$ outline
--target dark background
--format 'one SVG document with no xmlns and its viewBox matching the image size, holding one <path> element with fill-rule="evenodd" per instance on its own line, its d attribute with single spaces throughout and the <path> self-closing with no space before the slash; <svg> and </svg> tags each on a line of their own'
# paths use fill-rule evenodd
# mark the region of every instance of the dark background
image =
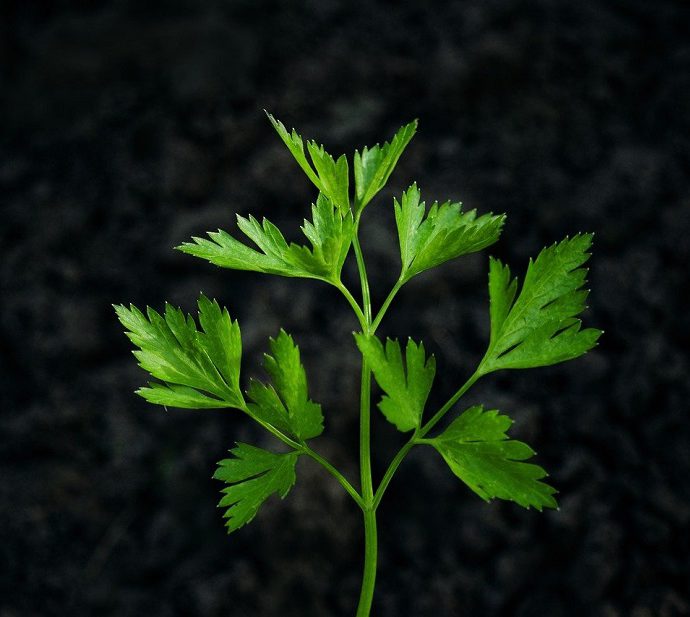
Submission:
<svg viewBox="0 0 690 617">
<path fill-rule="evenodd" d="M 587 323 L 607 330 L 598 351 L 563 366 L 488 376 L 467 396 L 515 416 L 514 434 L 534 445 L 560 492 L 561 511 L 541 514 L 506 503 L 485 504 L 463 486 L 432 451 L 417 451 L 403 464 L 382 505 L 380 570 L 374 616 L 541 616 L 662 617 L 690 614 L 690 461 L 687 266 L 690 255 L 690 5 L 680 1 L 475 0 L 462 2 L 208 1 L 26 2 L 3 4 L 0 163 L 0 616 L 352 616 L 358 594 L 362 539 L 359 513 L 332 479 L 308 461 L 300 462 L 297 486 L 285 501 L 271 500 L 251 525 L 228 538 L 216 507 L 220 486 L 210 478 L 215 463 L 237 439 L 271 447 L 273 441 L 237 412 L 192 412 L 151 407 L 131 392 L 145 381 L 109 305 L 118 301 L 160 307 L 165 299 L 191 310 L 199 291 L 218 298 L 241 322 L 245 349 L 244 376 L 260 375 L 260 357 L 281 325 L 294 335 L 302 348 L 314 399 L 323 403 L 328 429 L 315 446 L 356 479 L 358 364 L 350 333 L 357 325 L 339 294 L 319 283 L 223 271 L 170 249 L 192 235 L 220 227 L 233 230 L 235 212 L 268 216 L 294 238 L 315 194 L 263 116 L 263 107 L 337 154 L 387 138 L 403 123 L 419 116 L 420 130 L 387 188 L 367 210 L 363 240 L 377 301 L 382 301 L 399 268 L 390 199 L 415 179 L 428 199 L 462 198 L 467 207 L 509 214 L 502 241 L 490 250 L 520 272 L 544 245 L 581 230 L 596 232 Z M 448 264 L 409 283 L 383 325 L 384 335 L 422 337 L 439 359 L 433 404 L 443 402 L 471 372 L 488 339 L 485 252 Z M 404 438 L 377 415 L 374 425 L 376 478 Z M 351 263 L 344 280 L 356 286 Z"/>
</svg>

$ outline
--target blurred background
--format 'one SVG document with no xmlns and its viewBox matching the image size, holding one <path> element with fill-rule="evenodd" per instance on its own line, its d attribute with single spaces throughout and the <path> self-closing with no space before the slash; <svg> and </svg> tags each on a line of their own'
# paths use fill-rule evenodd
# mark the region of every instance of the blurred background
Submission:
<svg viewBox="0 0 690 617">
<path fill-rule="evenodd" d="M 366 211 L 363 242 L 377 304 L 384 298 L 399 269 L 391 201 L 414 179 L 427 199 L 461 199 L 468 208 L 509 214 L 503 237 L 491 250 L 520 273 L 543 246 L 580 230 L 596 232 L 587 323 L 607 330 L 598 350 L 581 359 L 551 368 L 494 374 L 482 380 L 465 400 L 499 408 L 517 419 L 512 433 L 534 445 L 560 494 L 561 510 L 541 514 L 506 503 L 485 504 L 458 481 L 433 451 L 413 452 L 392 483 L 381 510 L 380 567 L 373 616 L 666 617 L 690 614 L 690 475 L 688 266 L 690 245 L 690 4 L 665 0 L 492 0 L 387 2 L 137 0 L 2 3 L 0 113 L 0 616 L 353 616 L 361 577 L 362 533 L 359 512 L 333 480 L 309 461 L 299 463 L 297 486 L 285 501 L 270 500 L 252 524 L 228 538 L 217 505 L 220 486 L 210 475 L 236 439 L 272 448 L 271 438 L 235 411 L 163 411 L 132 394 L 145 380 L 109 305 L 122 302 L 161 307 L 165 299 L 192 311 L 200 289 L 227 306 L 243 327 L 245 380 L 258 375 L 268 338 L 285 326 L 301 346 L 313 397 L 324 406 L 327 430 L 315 446 L 356 480 L 358 363 L 351 335 L 357 324 L 340 295 L 320 283 L 224 271 L 170 249 L 182 241 L 218 227 L 233 231 L 235 213 L 269 216 L 293 240 L 315 194 L 263 115 L 264 108 L 337 154 L 387 139 L 404 123 L 417 116 L 421 127 L 386 189 Z M 432 405 L 443 402 L 472 371 L 489 338 L 486 252 L 449 263 L 408 283 L 384 322 L 381 334 L 422 338 L 439 361 Z M 377 414 L 373 425 L 375 478 L 379 476 L 404 438 Z M 348 263 L 343 279 L 356 290 L 354 266 Z"/>
</svg>

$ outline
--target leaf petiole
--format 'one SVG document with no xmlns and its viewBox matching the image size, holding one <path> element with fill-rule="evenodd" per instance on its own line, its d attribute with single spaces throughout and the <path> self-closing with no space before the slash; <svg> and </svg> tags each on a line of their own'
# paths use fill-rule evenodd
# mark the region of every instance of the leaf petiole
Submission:
<svg viewBox="0 0 690 617">
<path fill-rule="evenodd" d="M 302 451 L 302 444 L 292 439 L 270 424 L 256 416 L 245 404 L 241 409 L 251 418 L 259 424 L 274 436 L 281 441 L 295 450 Z"/>
<path fill-rule="evenodd" d="M 390 305 L 395 297 L 406 281 L 402 273 L 384 301 L 370 328 L 370 334 L 374 334 L 378 328 Z"/>
<path fill-rule="evenodd" d="M 364 258 L 358 235 L 359 231 L 359 216 L 355 220 L 353 238 L 353 246 L 356 258 L 361 285 L 362 293 L 362 299 L 365 321 L 367 328 L 364 334 L 369 334 L 372 320 L 371 309 L 371 301 L 369 285 Z"/>
<path fill-rule="evenodd" d="M 298 452 L 307 455 L 319 464 L 331 474 L 343 487 L 361 509 L 365 507 L 361 496 L 346 478 L 329 461 L 312 449 L 304 442 L 300 443 L 292 439 L 268 423 L 260 419 L 245 406 L 243 409 L 248 415 L 278 439 Z"/>
<path fill-rule="evenodd" d="M 305 443 L 301 445 L 301 451 L 319 464 L 331 474 L 343 487 L 362 510 L 364 510 L 364 503 L 361 496 L 358 492 L 344 476 L 326 459 L 313 450 Z"/>
<path fill-rule="evenodd" d="M 421 429 L 419 434 L 423 439 L 427 434 L 448 412 L 458 401 L 476 382 L 482 375 L 478 368 L 470 377 L 455 393 L 439 410 Z"/>
<path fill-rule="evenodd" d="M 410 439 L 398 452 L 389 465 L 378 487 L 374 496 L 374 509 L 378 508 L 383 496 L 395 473 L 402 462 L 413 446 L 426 443 L 425 437 L 428 433 L 445 415 L 472 386 L 478 380 L 481 375 L 478 368 L 472 375 L 423 427 L 417 430 Z"/>
<path fill-rule="evenodd" d="M 352 295 L 348 288 L 340 281 L 337 281 L 334 285 L 343 295 L 346 299 L 355 313 L 360 324 L 363 330 L 366 328 L 366 321 L 364 313 L 354 297 Z"/>
</svg>

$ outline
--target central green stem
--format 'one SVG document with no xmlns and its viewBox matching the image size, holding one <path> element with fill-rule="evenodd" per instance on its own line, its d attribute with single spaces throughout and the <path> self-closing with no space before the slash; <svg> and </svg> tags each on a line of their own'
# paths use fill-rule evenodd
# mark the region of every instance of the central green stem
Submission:
<svg viewBox="0 0 690 617">
<path fill-rule="evenodd" d="M 371 387 L 371 371 L 366 360 L 362 359 L 361 387 L 360 408 L 360 467 L 362 496 L 365 510 L 370 508 L 373 503 L 373 487 L 371 466 L 370 439 L 370 409 Z"/>
<path fill-rule="evenodd" d="M 362 362 L 360 408 L 360 459 L 361 491 L 363 506 L 365 541 L 365 556 L 361 592 L 356 617 L 369 617 L 375 588 L 378 546 L 377 541 L 377 529 L 372 476 L 370 443 L 371 370 L 363 357 Z M 355 222 L 355 231 L 353 242 L 361 284 L 364 318 L 362 328 L 364 334 L 370 335 L 372 325 L 372 313 L 368 279 L 358 234 L 359 218 Z"/>
<path fill-rule="evenodd" d="M 377 563 L 377 527 L 371 467 L 370 444 L 370 402 L 371 372 L 365 360 L 363 360 L 362 366 L 360 420 L 360 465 L 363 505 L 365 541 L 365 554 L 362 584 L 359 603 L 357 611 L 357 617 L 369 617 L 374 593 Z"/>
<path fill-rule="evenodd" d="M 362 584 L 359 602 L 356 617 L 369 617 L 371 609 L 374 591 L 376 577 L 377 559 L 377 524 L 375 510 L 369 509 L 364 511 L 365 549 L 365 558 Z"/>
</svg>

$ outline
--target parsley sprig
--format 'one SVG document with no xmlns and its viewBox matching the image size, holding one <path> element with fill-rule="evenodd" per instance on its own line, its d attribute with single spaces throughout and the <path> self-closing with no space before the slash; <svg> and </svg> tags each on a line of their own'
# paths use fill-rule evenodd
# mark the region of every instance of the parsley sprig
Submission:
<svg viewBox="0 0 690 617">
<path fill-rule="evenodd" d="M 436 375 L 436 360 L 421 343 L 379 339 L 375 333 L 400 289 L 416 275 L 467 254 L 483 250 L 498 241 L 506 216 L 463 210 L 462 203 L 447 201 L 426 206 L 415 183 L 393 201 L 400 253 L 400 274 L 377 312 L 373 313 L 365 260 L 358 236 L 364 209 L 384 187 L 416 131 L 416 120 L 402 127 L 389 142 L 355 152 L 352 162 L 354 181 L 352 189 L 347 156 L 333 157 L 316 141 L 306 141 L 268 113 L 269 120 L 317 192 L 309 220 L 301 228 L 309 244 L 288 243 L 280 230 L 268 220 L 237 216 L 237 227 L 246 239 L 242 241 L 223 229 L 181 244 L 177 249 L 220 267 L 290 277 L 312 278 L 337 287 L 353 310 L 361 328 L 353 340 L 362 355 L 360 403 L 360 476 L 359 489 L 309 444 L 325 430 L 322 406 L 310 399 L 307 377 L 296 342 L 283 329 L 271 340 L 263 362 L 269 380 L 241 380 L 242 341 L 240 327 L 216 301 L 200 296 L 197 319 L 167 304 L 162 314 L 151 308 L 116 306 L 117 315 L 133 345 L 138 364 L 156 380 L 136 392 L 152 404 L 189 409 L 234 409 L 252 418 L 284 444 L 288 451 L 274 452 L 241 442 L 230 450 L 230 457 L 220 461 L 214 477 L 225 484 L 220 504 L 230 533 L 254 519 L 262 504 L 276 494 L 284 499 L 296 481 L 296 463 L 301 455 L 314 459 L 339 482 L 362 511 L 365 531 L 364 570 L 357 617 L 370 615 L 376 575 L 377 547 L 376 511 L 398 467 L 414 446 L 429 446 L 438 452 L 450 469 L 471 491 L 488 501 L 497 498 L 540 510 L 557 507 L 556 490 L 545 482 L 546 472 L 530 460 L 535 454 L 530 446 L 507 435 L 513 420 L 505 414 L 476 405 L 459 413 L 457 403 L 478 379 L 497 370 L 541 367 L 577 358 L 595 346 L 602 331 L 580 327 L 587 296 L 585 263 L 590 255 L 592 234 L 578 234 L 544 249 L 529 264 L 521 285 L 504 263 L 490 257 L 488 286 L 490 334 L 486 352 L 474 372 L 446 403 L 424 423 L 427 401 Z M 372 374 L 382 393 L 377 407 L 387 420 L 410 438 L 392 460 L 376 488 L 372 479 L 370 426 Z M 359 301 L 341 279 L 342 267 L 352 251 L 355 255 L 361 286 Z M 436 436 L 429 435 L 451 411 L 455 418 Z"/>
</svg>

